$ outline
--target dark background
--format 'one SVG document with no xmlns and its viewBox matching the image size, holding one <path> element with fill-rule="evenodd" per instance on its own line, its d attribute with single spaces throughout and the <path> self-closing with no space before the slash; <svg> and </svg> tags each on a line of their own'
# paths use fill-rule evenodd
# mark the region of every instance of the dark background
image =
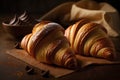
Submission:
<svg viewBox="0 0 120 80">
<path fill-rule="evenodd" d="M 48 12 L 50 10 L 56 6 L 64 2 L 71 1 L 80 1 L 78 0 L 0 0 L 0 14 L 13 14 L 18 13 L 16 14 L 21 13 L 23 13 L 25 10 L 32 14 L 41 14 L 41 15 Z M 120 10 L 119 6 L 120 4 L 120 0 L 94 0 L 100 2 L 101 2 L 105 1 L 103 2 L 107 2 L 114 6 L 117 10 L 118 9 L 119 12 Z"/>
<path fill-rule="evenodd" d="M 29 75 L 27 74 L 25 68 L 29 65 L 25 63 L 20 60 L 17 59 L 11 56 L 5 54 L 5 50 L 10 48 L 14 45 L 10 38 L 5 34 L 0 24 L 0 58 L 0 80 L 120 80 L 120 65 L 95 65 L 89 66 L 77 72 L 73 73 L 69 75 L 64 76 L 57 79 L 51 78 L 43 78 L 41 75 L 40 77 L 40 72 L 38 69 L 38 73 L 35 75 Z M 7 18 L 8 16 L 12 16 L 8 14 L 20 14 L 22 13 L 26 10 L 30 13 L 32 14 L 43 15 L 49 11 L 53 8 L 62 3 L 69 1 L 80 1 L 78 0 L 0 0 L 0 20 L 1 22 Z M 95 1 L 102 2 L 107 2 L 114 6 L 119 11 L 120 11 L 120 7 L 119 9 L 120 4 L 120 0 L 97 0 Z"/>
</svg>

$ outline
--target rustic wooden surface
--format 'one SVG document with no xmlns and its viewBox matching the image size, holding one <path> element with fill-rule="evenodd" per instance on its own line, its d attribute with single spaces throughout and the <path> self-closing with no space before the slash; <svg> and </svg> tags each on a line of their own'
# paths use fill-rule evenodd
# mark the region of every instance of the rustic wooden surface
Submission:
<svg viewBox="0 0 120 80">
<path fill-rule="evenodd" d="M 34 68 L 36 72 L 36 74 L 31 75 L 27 74 L 25 69 L 27 65 L 28 66 L 32 66 L 28 64 L 27 64 L 22 61 L 15 58 L 11 56 L 6 54 L 6 50 L 11 49 L 15 48 L 14 47 L 15 42 L 16 42 L 8 33 L 4 32 L 3 28 L 2 27 L 1 22 L 6 19 L 7 19 L 8 16 L 0 16 L 0 80 L 56 80 L 54 79 L 59 80 L 81 80 L 79 79 L 84 80 L 109 80 L 107 79 L 112 80 L 120 80 L 120 64 L 106 65 L 92 65 L 84 68 L 78 71 L 73 73 L 59 78 L 55 78 L 51 76 L 48 78 L 42 77 L 40 74 L 40 72 L 41 70 Z"/>
</svg>

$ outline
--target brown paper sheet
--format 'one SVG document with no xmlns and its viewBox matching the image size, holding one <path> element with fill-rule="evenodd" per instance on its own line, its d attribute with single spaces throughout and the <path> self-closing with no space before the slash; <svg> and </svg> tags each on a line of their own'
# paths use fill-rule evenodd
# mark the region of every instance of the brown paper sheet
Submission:
<svg viewBox="0 0 120 80">
<path fill-rule="evenodd" d="M 67 69 L 66 69 L 59 67 L 55 67 L 50 65 L 44 64 L 39 62 L 29 55 L 28 54 L 26 51 L 18 49 L 13 49 L 11 50 L 7 50 L 7 54 L 8 54 L 15 57 L 16 58 L 21 60 L 33 66 L 34 67 L 38 68 L 38 69 L 47 71 L 48 69 L 50 72 L 50 74 L 57 78 L 58 77 L 60 77 L 71 73 L 75 71 Z"/>
<path fill-rule="evenodd" d="M 29 55 L 28 54 L 26 51 L 18 49 L 14 49 L 10 50 L 7 50 L 7 54 L 8 54 L 15 57 L 16 58 L 21 60 L 33 66 L 34 67 L 38 68 L 38 69 L 47 71 L 48 69 L 50 72 L 50 74 L 56 78 L 64 76 L 69 74 L 75 72 L 75 70 L 71 70 L 60 67 L 55 66 L 51 65 L 44 64 L 39 62 Z M 83 68 L 87 66 L 90 66 L 92 64 L 97 64 L 101 65 L 106 64 L 119 64 L 120 62 L 116 62 L 110 61 L 103 59 L 96 58 L 90 57 L 86 57 L 78 55 L 76 55 L 77 59 L 81 62 L 81 65 L 78 70 Z"/>
</svg>

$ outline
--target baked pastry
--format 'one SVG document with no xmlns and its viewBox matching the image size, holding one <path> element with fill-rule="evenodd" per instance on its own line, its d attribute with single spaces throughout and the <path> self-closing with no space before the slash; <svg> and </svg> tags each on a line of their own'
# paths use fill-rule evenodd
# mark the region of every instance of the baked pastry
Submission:
<svg viewBox="0 0 120 80">
<path fill-rule="evenodd" d="M 32 56 L 37 60 L 44 63 L 51 64 L 56 64 L 56 65 L 65 67 L 73 69 L 73 68 L 77 67 L 77 61 L 75 55 L 73 51 L 70 47 L 70 44 L 66 37 L 64 35 L 64 31 L 65 31 L 63 27 L 60 25 L 56 23 L 48 21 L 41 21 L 40 23 L 36 24 L 32 31 L 33 32 L 29 34 L 24 37 L 21 42 L 21 47 L 25 49 L 29 54 L 30 55 Z"/>
<path fill-rule="evenodd" d="M 90 22 L 86 19 L 81 19 L 81 20 L 70 26 L 65 30 L 65 35 L 69 41 L 71 45 L 71 46 L 74 50 L 77 53 L 81 55 L 90 56 L 98 57 L 101 58 L 110 59 L 110 60 L 115 58 L 115 50 L 114 46 L 112 42 L 107 34 L 107 31 L 106 30 L 102 25 L 95 23 Z"/>
</svg>

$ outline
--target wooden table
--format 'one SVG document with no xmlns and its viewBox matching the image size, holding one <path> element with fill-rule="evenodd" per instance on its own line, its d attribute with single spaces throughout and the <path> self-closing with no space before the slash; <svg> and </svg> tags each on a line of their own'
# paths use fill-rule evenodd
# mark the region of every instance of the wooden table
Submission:
<svg viewBox="0 0 120 80">
<path fill-rule="evenodd" d="M 93 65 L 86 67 L 85 68 L 81 70 L 65 76 L 58 78 L 57 79 L 51 76 L 48 78 L 42 77 L 40 73 L 41 71 L 41 70 L 34 68 L 36 72 L 36 74 L 30 75 L 26 72 L 25 68 L 27 67 L 25 66 L 31 66 L 28 64 L 24 63 L 24 62 L 17 59 L 7 54 L 6 55 L 6 50 L 9 49 L 15 48 L 14 47 L 15 41 L 8 33 L 4 32 L 3 28 L 2 27 L 1 22 L 6 19 L 7 19 L 7 18 L 6 14 L 5 16 L 1 16 L 0 19 L 0 80 L 120 80 L 120 64 L 108 65 Z"/>
</svg>

